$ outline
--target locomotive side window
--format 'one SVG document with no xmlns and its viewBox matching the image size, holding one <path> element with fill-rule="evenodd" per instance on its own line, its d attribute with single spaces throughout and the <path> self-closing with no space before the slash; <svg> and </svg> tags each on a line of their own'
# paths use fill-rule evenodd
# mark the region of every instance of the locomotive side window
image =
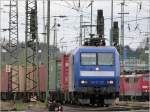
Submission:
<svg viewBox="0 0 150 112">
<path fill-rule="evenodd" d="M 129 78 L 127 78 L 125 79 L 126 83 L 129 83 Z"/>
<path fill-rule="evenodd" d="M 146 76 L 144 76 L 144 81 L 150 81 L 150 77 Z"/>
<path fill-rule="evenodd" d="M 113 65 L 114 63 L 114 58 L 113 53 L 98 53 L 98 65 Z"/>
<path fill-rule="evenodd" d="M 96 65 L 96 53 L 81 53 L 81 65 Z"/>
<path fill-rule="evenodd" d="M 128 77 L 130 78 L 126 78 L 125 82 L 126 80 L 126 83 L 137 83 L 138 82 L 138 78 L 136 77 Z"/>
<path fill-rule="evenodd" d="M 134 80 L 135 83 L 139 82 L 138 81 L 138 77 L 135 77 Z"/>
</svg>

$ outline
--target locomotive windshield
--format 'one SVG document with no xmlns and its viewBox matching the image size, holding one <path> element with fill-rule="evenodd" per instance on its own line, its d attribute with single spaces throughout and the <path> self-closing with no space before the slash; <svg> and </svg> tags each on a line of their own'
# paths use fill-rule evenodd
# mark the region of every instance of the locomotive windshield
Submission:
<svg viewBox="0 0 150 112">
<path fill-rule="evenodd" d="M 81 65 L 96 65 L 96 53 L 81 53 Z"/>
<path fill-rule="evenodd" d="M 98 65 L 113 65 L 114 63 L 114 58 L 113 53 L 98 53 Z"/>
<path fill-rule="evenodd" d="M 114 63 L 114 57 L 113 53 L 81 53 L 81 65 L 113 65 Z"/>
</svg>

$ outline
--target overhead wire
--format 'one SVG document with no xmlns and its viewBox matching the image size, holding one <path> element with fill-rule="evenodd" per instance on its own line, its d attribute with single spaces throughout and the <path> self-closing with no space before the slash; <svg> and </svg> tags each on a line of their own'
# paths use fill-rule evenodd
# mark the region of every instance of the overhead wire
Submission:
<svg viewBox="0 0 150 112">
<path fill-rule="evenodd" d="M 146 20 L 149 19 L 150 17 L 144 17 L 144 18 L 140 18 L 137 16 L 137 18 L 132 20 L 125 21 L 125 23 L 127 23 L 127 24 L 135 22 L 135 21 L 138 22 L 138 21 Z M 63 6 L 64 7 L 74 10 L 74 9 L 72 9 L 72 7 L 69 7 L 72 6 L 71 2 L 69 2 L 68 0 L 61 0 L 66 2 L 68 2 L 66 3 L 67 5 Z M 138 8 L 139 7 L 138 12 L 139 10 L 141 11 L 141 10 L 143 10 L 143 4 L 142 4 L 141 5 L 139 4 Z M 85 11 L 83 11 L 84 15 L 90 15 L 91 14 Z M 72 18 L 73 17 L 76 18 L 76 17 L 80 17 L 76 14 L 76 16 L 73 15 L 71 16 L 71 15 L 68 15 L 69 16 Z M 111 19 L 110 18 L 105 18 L 105 20 Z M 120 17 L 115 17 L 115 20 L 116 18 L 120 18 Z M 132 27 L 130 26 L 130 31 Z M 75 3 L 75 0 L 73 0 L 74 2 Z M 71 4 L 70 6 L 68 5 Z M 77 5 L 75 4 L 75 6 Z M 88 16 L 86 16 L 88 18 Z M 70 3 L 68 4 L 68 3 Z M 61 4 L 62 5 L 62 4 Z M 75 11 L 76 11 L 76 10 Z M 90 17 L 90 16 L 89 17 Z M 75 19 L 76 20 L 76 19 Z M 67 24 L 67 23 L 66 23 Z M 68 24 L 69 24 L 69 23 Z M 69 29 L 69 28 L 68 29 Z"/>
<path fill-rule="evenodd" d="M 77 8 L 74 0 L 73 1 L 73 5 L 75 9 L 79 11 L 79 7 Z"/>
<path fill-rule="evenodd" d="M 79 11 L 74 8 L 69 6 L 63 5 L 59 3 L 54 3 L 54 4 L 65 7 L 65 8 L 69 8 L 70 9 L 78 12 Z M 90 13 L 85 11 L 81 10 L 81 12 L 86 14 L 90 15 Z"/>
<path fill-rule="evenodd" d="M 134 31 L 136 35 L 137 35 L 137 31 L 139 34 L 140 40 L 142 36 L 142 31 L 140 27 L 141 26 L 139 21 L 143 21 L 149 19 L 150 17 L 145 17 L 139 18 L 140 13 L 143 9 L 142 5 L 143 5 L 141 1 L 137 3 L 137 6 L 135 19 L 127 20 L 123 23 L 127 24 L 127 28 L 129 32 L 133 34 Z M 136 25 L 132 30 L 131 24 L 135 22 L 136 24 Z M 137 40 L 137 36 L 134 36 L 136 37 L 132 38 L 132 41 Z"/>
</svg>

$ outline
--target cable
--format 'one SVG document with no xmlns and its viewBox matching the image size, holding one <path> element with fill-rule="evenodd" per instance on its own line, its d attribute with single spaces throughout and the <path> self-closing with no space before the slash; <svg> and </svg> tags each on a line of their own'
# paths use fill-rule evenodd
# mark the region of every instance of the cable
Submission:
<svg viewBox="0 0 150 112">
<path fill-rule="evenodd" d="M 126 21 L 123 23 L 127 23 L 137 21 L 145 20 L 150 19 L 150 17 L 146 17 L 142 18 L 133 20 Z"/>
<path fill-rule="evenodd" d="M 75 9 L 78 10 L 80 9 L 76 7 L 75 2 L 74 0 L 73 0 L 73 4 Z"/>
<path fill-rule="evenodd" d="M 59 6 L 62 6 L 70 9 L 78 12 L 78 10 L 72 7 L 66 6 L 67 5 L 63 5 L 59 3 L 53 3 Z M 81 10 L 82 14 L 83 12 L 85 16 L 85 13 L 89 15 L 91 14 L 88 12 L 84 12 L 86 11 Z"/>
</svg>

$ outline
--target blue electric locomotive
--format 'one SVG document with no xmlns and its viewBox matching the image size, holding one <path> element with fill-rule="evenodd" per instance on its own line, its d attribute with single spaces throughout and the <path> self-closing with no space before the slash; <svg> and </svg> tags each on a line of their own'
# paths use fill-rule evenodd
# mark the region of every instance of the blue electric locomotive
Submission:
<svg viewBox="0 0 150 112">
<path fill-rule="evenodd" d="M 72 88 L 70 92 L 70 97 L 71 101 L 76 103 L 91 104 L 98 104 L 104 105 L 102 104 L 107 104 L 107 105 L 112 103 L 112 101 L 119 96 L 119 82 L 120 70 L 119 59 L 119 55 L 115 47 L 81 47 L 77 49 L 76 49 L 72 56 L 72 71 L 70 80 L 72 87 L 71 85 Z"/>
</svg>

